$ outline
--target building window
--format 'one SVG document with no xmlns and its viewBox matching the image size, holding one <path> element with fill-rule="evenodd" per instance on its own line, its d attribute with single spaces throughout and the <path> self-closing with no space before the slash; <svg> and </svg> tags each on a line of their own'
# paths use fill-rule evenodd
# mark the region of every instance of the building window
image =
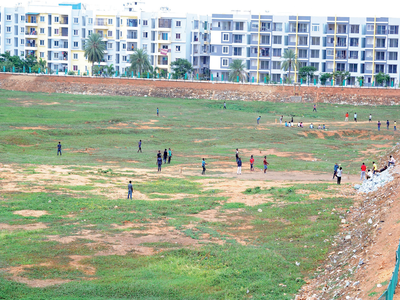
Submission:
<svg viewBox="0 0 400 300">
<path fill-rule="evenodd" d="M 282 31 L 282 23 L 273 23 L 273 31 Z"/>
<path fill-rule="evenodd" d="M 357 66 L 359 65 L 355 64 L 349 64 L 349 72 L 357 72 Z"/>
<path fill-rule="evenodd" d="M 319 58 L 319 55 L 320 51 L 318 50 L 311 50 L 311 58 Z"/>
<path fill-rule="evenodd" d="M 143 25 L 142 23 L 143 26 L 148 26 L 148 20 L 144 20 L 142 21 Z"/>
<path fill-rule="evenodd" d="M 319 30 L 319 24 L 312 24 L 312 31 L 314 32 L 318 32 Z"/>
<path fill-rule="evenodd" d="M 58 35 L 59 33 L 59 29 L 54 29 L 54 35 Z"/>
<path fill-rule="evenodd" d="M 6 39 L 6 44 L 9 45 L 11 44 L 11 39 L 9 38 Z"/>
<path fill-rule="evenodd" d="M 112 59 L 112 55 L 108 55 L 107 57 L 108 61 L 111 61 Z"/>
<path fill-rule="evenodd" d="M 94 30 L 88 30 L 88 36 L 92 35 L 93 31 Z"/>
<path fill-rule="evenodd" d="M 40 16 L 40 22 L 45 22 L 45 17 L 44 16 Z"/>
<path fill-rule="evenodd" d="M 44 58 L 44 54 L 46 54 L 44 52 L 40 52 L 40 58 Z"/>
<path fill-rule="evenodd" d="M 228 65 L 228 59 L 222 59 L 222 66 L 227 67 Z"/>
<path fill-rule="evenodd" d="M 54 41 L 54 46 L 57 47 L 59 46 L 59 41 Z"/>
<path fill-rule="evenodd" d="M 236 47 L 234 47 L 233 50 L 233 55 L 236 56 L 242 56 L 242 48 Z"/>
<path fill-rule="evenodd" d="M 20 56 L 24 56 L 24 51 L 20 51 Z"/>
<path fill-rule="evenodd" d="M 374 31 L 374 25 L 372 24 L 367 24 L 367 31 Z"/>
<path fill-rule="evenodd" d="M 40 28 L 40 34 L 44 34 L 45 33 L 45 29 L 44 28 Z"/>
<path fill-rule="evenodd" d="M 93 18 L 88 18 L 88 24 L 93 24 Z"/>
<path fill-rule="evenodd" d="M 40 46 L 44 46 L 44 40 L 40 40 Z"/>
<path fill-rule="evenodd" d="M 398 32 L 399 26 L 389 26 L 389 34 L 398 34 L 399 30 Z"/>
<path fill-rule="evenodd" d="M 377 51 L 375 55 L 376 56 L 376 60 L 385 60 L 385 52 Z"/>
<path fill-rule="evenodd" d="M 273 56 L 276 57 L 281 57 L 281 49 L 273 49 Z"/>
<path fill-rule="evenodd" d="M 376 39 L 376 47 L 385 47 L 385 39 Z"/>
<path fill-rule="evenodd" d="M 311 62 L 310 65 L 311 66 L 315 68 L 317 72 L 319 69 L 319 63 L 317 63 Z"/>
<path fill-rule="evenodd" d="M 382 72 L 382 73 L 386 72 L 384 70 L 385 65 L 381 64 L 376 64 L 375 67 L 375 72 L 377 73 Z"/>
<path fill-rule="evenodd" d="M 24 45 L 25 44 L 25 40 L 23 39 L 21 39 L 20 42 L 21 45 Z"/>
<path fill-rule="evenodd" d="M 25 32 L 25 28 L 23 27 L 21 27 L 20 30 L 21 33 L 24 33 Z"/>
<path fill-rule="evenodd" d="M 12 19 L 11 20 L 11 15 L 7 15 L 6 18 L 7 21 L 11 21 Z"/>
<path fill-rule="evenodd" d="M 176 50 L 174 51 L 179 52 L 181 51 L 181 46 L 176 46 Z"/>
<path fill-rule="evenodd" d="M 126 44 L 124 42 L 122 45 L 122 49 L 126 49 Z"/>
<path fill-rule="evenodd" d="M 180 33 L 176 33 L 176 39 L 179 40 L 181 39 L 181 34 Z"/>
<path fill-rule="evenodd" d="M 58 53 L 54 53 L 54 58 L 57 59 L 58 59 L 59 54 Z"/>
<path fill-rule="evenodd" d="M 279 61 L 273 61 L 272 64 L 272 69 L 279 70 L 281 68 L 280 63 Z"/>
<path fill-rule="evenodd" d="M 73 42 L 73 46 L 74 48 L 78 48 L 78 42 Z"/>
<path fill-rule="evenodd" d="M 73 34 L 74 36 L 78 36 L 79 30 L 73 30 Z"/>
<path fill-rule="evenodd" d="M 398 46 L 398 39 L 389 39 L 389 47 L 392 47 L 397 48 Z"/>
<path fill-rule="evenodd" d="M 181 21 L 176 21 L 176 27 L 181 27 Z"/>
<path fill-rule="evenodd" d="M 358 47 L 359 45 L 359 39 L 357 38 L 350 38 L 350 46 L 353 47 Z"/>
<path fill-rule="evenodd" d="M 122 56 L 122 61 L 125 62 L 127 61 L 127 56 Z"/>
<path fill-rule="evenodd" d="M 25 15 L 21 15 L 20 19 L 21 21 L 25 21 Z"/>
<path fill-rule="evenodd" d="M 350 51 L 349 59 L 358 59 L 358 51 Z"/>
<path fill-rule="evenodd" d="M 224 54 L 228 54 L 229 52 L 229 47 L 227 46 L 223 46 L 222 49 L 222 53 Z"/>
<path fill-rule="evenodd" d="M 350 33 L 358 34 L 359 32 L 359 25 L 351 25 L 350 28 Z"/>
<path fill-rule="evenodd" d="M 7 26 L 6 28 L 6 32 L 9 33 L 11 32 L 11 26 Z"/>
<path fill-rule="evenodd" d="M 78 66 L 77 65 L 73 65 L 73 71 L 78 71 Z"/>
<path fill-rule="evenodd" d="M 77 60 L 78 58 L 78 54 L 76 53 L 73 54 L 73 59 Z"/>
<path fill-rule="evenodd" d="M 59 17 L 54 17 L 54 22 L 57 23 L 59 22 Z"/>
<path fill-rule="evenodd" d="M 79 18 L 73 18 L 73 20 L 74 24 L 78 24 L 79 20 Z"/>
<path fill-rule="evenodd" d="M 307 50 L 305 49 L 301 49 L 299 50 L 298 51 L 298 57 L 301 58 L 307 58 Z"/>
<path fill-rule="evenodd" d="M 113 23 L 113 19 L 108 19 L 108 25 L 112 25 Z"/>
<path fill-rule="evenodd" d="M 273 36 L 273 44 L 282 44 L 282 36 Z"/>
<path fill-rule="evenodd" d="M 320 37 L 311 37 L 311 45 L 320 45 Z"/>
<path fill-rule="evenodd" d="M 397 65 L 388 65 L 388 73 L 397 73 Z"/>
<path fill-rule="evenodd" d="M 223 41 L 229 41 L 229 34 L 223 34 Z"/>
<path fill-rule="evenodd" d="M 148 32 L 143 32 L 143 38 L 148 38 Z"/>
<path fill-rule="evenodd" d="M 107 47 L 108 49 L 112 49 L 112 45 L 114 44 L 111 43 L 107 43 Z"/>
<path fill-rule="evenodd" d="M 112 31 L 108 31 L 107 35 L 109 36 L 107 37 L 112 37 L 113 35 L 112 36 Z"/>
<path fill-rule="evenodd" d="M 397 60 L 398 58 L 398 53 L 396 52 L 388 52 L 388 60 Z"/>
<path fill-rule="evenodd" d="M 147 51 L 147 44 L 143 44 L 142 46 L 144 51 Z"/>
</svg>

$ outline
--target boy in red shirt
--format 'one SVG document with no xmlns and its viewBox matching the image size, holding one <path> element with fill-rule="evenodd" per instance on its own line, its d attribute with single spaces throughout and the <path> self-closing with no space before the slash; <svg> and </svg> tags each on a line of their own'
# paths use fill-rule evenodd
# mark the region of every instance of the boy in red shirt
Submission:
<svg viewBox="0 0 400 300">
<path fill-rule="evenodd" d="M 269 164 L 266 159 L 266 156 L 264 156 L 264 162 L 263 160 L 264 168 L 264 173 L 266 173 L 267 169 Z"/>
<path fill-rule="evenodd" d="M 363 163 L 361 167 L 361 180 L 365 179 L 366 167 L 364 163 Z"/>
<path fill-rule="evenodd" d="M 250 170 L 253 171 L 254 171 L 254 160 L 253 155 L 251 155 L 250 162 Z"/>
<path fill-rule="evenodd" d="M 348 121 L 349 113 L 348 115 L 348 111 L 345 116 L 345 121 Z"/>
</svg>

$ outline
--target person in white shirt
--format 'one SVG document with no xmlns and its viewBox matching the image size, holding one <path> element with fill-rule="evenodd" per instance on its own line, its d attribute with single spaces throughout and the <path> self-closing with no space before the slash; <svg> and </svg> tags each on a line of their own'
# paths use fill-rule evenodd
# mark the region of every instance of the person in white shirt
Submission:
<svg viewBox="0 0 400 300">
<path fill-rule="evenodd" d="M 309 127 L 311 129 L 315 128 L 314 127 L 312 123 L 311 123 Z"/>
<path fill-rule="evenodd" d="M 337 184 L 340 185 L 341 183 L 342 171 L 342 167 L 340 167 L 336 174 L 337 180 Z"/>
<path fill-rule="evenodd" d="M 388 162 L 388 166 L 389 168 L 392 164 L 394 167 L 395 163 L 395 160 L 393 156 L 391 155 L 389 160 Z"/>
</svg>

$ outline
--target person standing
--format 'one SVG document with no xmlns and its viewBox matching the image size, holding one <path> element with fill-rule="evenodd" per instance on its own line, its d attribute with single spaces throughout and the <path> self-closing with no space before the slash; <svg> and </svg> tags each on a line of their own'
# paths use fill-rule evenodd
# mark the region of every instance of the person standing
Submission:
<svg viewBox="0 0 400 300">
<path fill-rule="evenodd" d="M 128 188 L 128 195 L 127 199 L 130 199 L 128 198 L 132 199 L 133 189 L 132 183 L 133 182 L 129 181 Z"/>
<path fill-rule="evenodd" d="M 205 167 L 206 165 L 205 160 L 203 157 L 202 164 L 202 175 L 205 175 L 206 168 Z"/>
<path fill-rule="evenodd" d="M 264 156 L 263 165 L 264 173 L 266 173 L 267 169 L 269 164 L 266 159 L 266 156 Z"/>
<path fill-rule="evenodd" d="M 62 153 L 62 146 L 60 142 L 59 143 L 57 146 L 57 156 L 60 155 L 61 157 Z"/>
<path fill-rule="evenodd" d="M 168 155 L 167 149 L 165 149 L 163 155 L 163 160 L 164 164 L 166 164 Z"/>
<path fill-rule="evenodd" d="M 314 111 L 317 112 L 316 105 L 315 103 L 313 107 L 313 113 Z"/>
<path fill-rule="evenodd" d="M 282 124 L 283 120 L 283 116 L 282 114 L 280 118 L 279 121 L 280 119 L 280 124 Z"/>
<path fill-rule="evenodd" d="M 357 122 L 357 113 L 355 111 L 354 116 L 354 121 Z"/>
<path fill-rule="evenodd" d="M 157 106 L 157 118 L 159 115 L 159 108 Z"/>
<path fill-rule="evenodd" d="M 168 153 L 168 164 L 170 164 L 172 156 L 172 152 L 171 148 L 169 148 Z"/>
<path fill-rule="evenodd" d="M 397 124 L 395 120 L 393 124 L 394 128 L 394 132 L 395 131 L 397 130 L 396 126 L 397 128 Z"/>
<path fill-rule="evenodd" d="M 224 100 L 223 108 L 226 109 L 226 102 Z"/>
<path fill-rule="evenodd" d="M 365 179 L 366 167 L 367 166 L 363 163 L 361 167 L 361 179 L 359 180 L 361 180 Z"/>
<path fill-rule="evenodd" d="M 257 124 L 259 124 L 261 117 L 260 115 L 257 119 Z"/>
<path fill-rule="evenodd" d="M 375 162 L 373 162 L 373 174 L 375 174 L 377 170 L 377 164 L 376 166 Z"/>
<path fill-rule="evenodd" d="M 242 162 L 240 157 L 239 156 L 237 163 L 237 168 L 238 166 L 237 171 L 237 175 L 241 175 Z"/>
<path fill-rule="evenodd" d="M 239 157 L 239 152 L 237 147 L 236 151 L 236 155 L 235 159 L 236 157 L 236 163 L 238 161 Z"/>
<path fill-rule="evenodd" d="M 254 171 L 254 160 L 253 155 L 251 155 L 250 162 L 250 170 L 253 171 Z"/>
<path fill-rule="evenodd" d="M 345 120 L 347 123 L 349 115 L 349 114 L 350 113 L 346 112 L 345 116 Z"/>
<path fill-rule="evenodd" d="M 378 125 L 378 131 L 380 131 L 381 123 L 378 119 L 377 127 Z"/>
<path fill-rule="evenodd" d="M 338 170 L 336 175 L 337 179 L 337 184 L 339 185 L 341 184 L 342 172 L 342 167 L 340 167 L 339 170 Z"/>
<path fill-rule="evenodd" d="M 161 172 L 162 161 L 161 152 L 159 149 L 157 156 L 157 162 L 158 168 L 158 172 Z"/>
<path fill-rule="evenodd" d="M 390 123 L 388 119 L 386 123 L 387 126 L 387 130 L 389 130 Z"/>
<path fill-rule="evenodd" d="M 334 170 L 333 179 L 334 179 L 336 175 L 339 168 L 339 166 L 336 162 L 334 166 Z"/>
<path fill-rule="evenodd" d="M 372 122 L 372 115 L 370 113 L 369 118 L 369 122 Z"/>
<path fill-rule="evenodd" d="M 142 142 L 143 141 L 139 140 L 138 145 L 138 149 L 137 153 L 141 152 L 142 154 L 142 148 L 141 150 Z"/>
</svg>

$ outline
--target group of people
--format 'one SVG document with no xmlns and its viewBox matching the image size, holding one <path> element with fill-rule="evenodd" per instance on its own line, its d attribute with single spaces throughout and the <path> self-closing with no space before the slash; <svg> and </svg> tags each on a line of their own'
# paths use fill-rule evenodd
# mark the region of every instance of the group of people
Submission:
<svg viewBox="0 0 400 300">
<path fill-rule="evenodd" d="M 168 163 L 169 164 L 171 163 L 172 153 L 172 152 L 171 148 L 168 148 L 168 152 L 165 148 L 163 155 L 160 150 L 158 151 L 157 156 L 157 160 L 158 172 L 161 172 L 161 168 L 163 163 L 166 164 Z"/>
<path fill-rule="evenodd" d="M 371 178 L 372 178 L 372 176 L 378 173 L 380 173 L 386 170 L 391 166 L 395 166 L 396 161 L 392 155 L 390 155 L 388 162 L 389 163 L 380 169 L 378 169 L 377 165 L 374 161 L 372 164 L 372 170 L 370 169 L 369 168 L 367 173 L 366 169 L 367 171 L 367 167 L 364 162 L 361 167 L 361 176 L 360 180 L 367 179 L 367 180 Z"/>
<path fill-rule="evenodd" d="M 393 123 L 393 128 L 395 132 L 397 129 L 397 124 L 395 120 Z M 388 130 L 390 129 L 390 123 L 388 119 L 386 122 L 387 131 Z M 381 123 L 378 119 L 377 127 L 378 125 L 378 131 L 380 131 L 381 125 Z"/>
</svg>

